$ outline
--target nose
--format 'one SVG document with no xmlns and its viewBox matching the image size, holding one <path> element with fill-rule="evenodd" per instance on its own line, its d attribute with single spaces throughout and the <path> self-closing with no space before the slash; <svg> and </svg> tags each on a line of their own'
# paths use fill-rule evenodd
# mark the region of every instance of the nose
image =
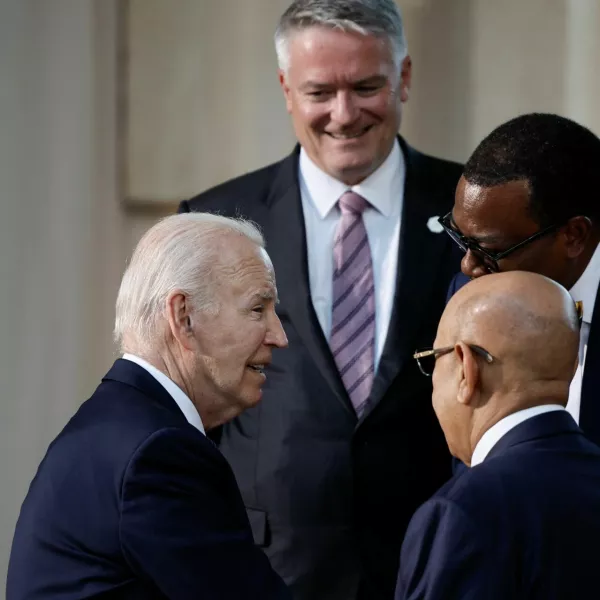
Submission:
<svg viewBox="0 0 600 600">
<path fill-rule="evenodd" d="M 273 312 L 272 318 L 268 328 L 264 344 L 278 348 L 286 348 L 288 345 L 288 340 L 280 320 L 276 313 Z"/>
<path fill-rule="evenodd" d="M 477 278 L 481 276 L 486 275 L 488 272 L 487 268 L 476 257 L 471 250 L 468 250 L 464 256 L 461 262 L 461 271 L 467 276 L 471 278 Z"/>
<path fill-rule="evenodd" d="M 341 125 L 345 125 L 352 124 L 356 119 L 358 115 L 358 110 L 352 95 L 349 91 L 342 90 L 337 93 L 333 102 L 331 113 L 332 120 Z"/>
</svg>

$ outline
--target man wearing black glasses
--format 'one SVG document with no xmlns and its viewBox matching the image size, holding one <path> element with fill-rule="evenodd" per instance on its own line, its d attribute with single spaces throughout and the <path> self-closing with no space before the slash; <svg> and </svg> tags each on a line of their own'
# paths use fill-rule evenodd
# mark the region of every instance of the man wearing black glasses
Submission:
<svg viewBox="0 0 600 600">
<path fill-rule="evenodd" d="M 488 276 L 469 283 L 450 300 L 442 317 L 433 348 L 415 355 L 423 372 L 433 376 L 433 406 L 452 454 L 472 468 L 453 478 L 415 513 L 407 531 L 402 548 L 396 600 L 517 600 L 542 600 L 597 597 L 600 581 L 597 559 L 600 534 L 600 448 L 587 439 L 565 408 L 569 399 L 569 386 L 578 354 L 580 325 L 575 305 L 565 288 L 538 274 L 519 271 Z"/>
<path fill-rule="evenodd" d="M 458 185 L 453 210 L 439 220 L 444 229 L 465 254 L 461 264 L 462 273 L 455 278 L 450 286 L 449 297 L 470 279 L 495 272 L 518 270 L 535 272 L 551 278 L 570 290 L 572 297 L 584 305 L 577 371 L 571 385 L 567 409 L 592 440 L 600 444 L 600 299 L 597 293 L 600 280 L 600 139 L 587 129 L 568 119 L 550 114 L 528 114 L 516 118 L 498 127 L 481 142 L 468 161 Z"/>
</svg>

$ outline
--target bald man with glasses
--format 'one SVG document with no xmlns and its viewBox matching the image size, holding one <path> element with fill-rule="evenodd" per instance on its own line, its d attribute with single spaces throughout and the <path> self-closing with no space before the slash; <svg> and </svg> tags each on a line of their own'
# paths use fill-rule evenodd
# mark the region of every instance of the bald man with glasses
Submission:
<svg viewBox="0 0 600 600">
<path fill-rule="evenodd" d="M 450 300 L 440 322 L 434 347 L 414 354 L 423 373 L 433 377 L 433 406 L 452 454 L 471 468 L 454 477 L 414 514 L 402 547 L 396 600 L 545 600 L 596 597 L 600 588 L 600 573 L 597 562 L 600 533 L 600 449 L 588 439 L 565 408 L 578 353 L 580 321 L 576 305 L 564 287 L 540 275 L 518 271 L 488 275 L 468 283 Z"/>
</svg>

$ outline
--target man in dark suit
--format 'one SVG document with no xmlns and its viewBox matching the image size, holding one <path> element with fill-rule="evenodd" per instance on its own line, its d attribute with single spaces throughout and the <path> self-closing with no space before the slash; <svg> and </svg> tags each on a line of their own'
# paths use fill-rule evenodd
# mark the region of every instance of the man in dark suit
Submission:
<svg viewBox="0 0 600 600">
<path fill-rule="evenodd" d="M 253 526 L 255 541 L 264 548 L 276 570 L 291 587 L 297 600 L 389 600 L 393 597 L 402 535 L 414 510 L 451 475 L 450 459 L 430 404 L 431 384 L 421 378 L 410 357 L 415 348 L 430 343 L 443 308 L 447 286 L 460 261 L 435 217 L 449 211 L 461 166 L 422 154 L 397 137 L 402 105 L 408 98 L 412 66 L 406 51 L 401 18 L 394 0 L 296 0 L 282 16 L 276 35 L 281 84 L 299 143 L 291 155 L 277 163 L 225 183 L 181 204 L 181 211 L 216 211 L 228 215 L 242 214 L 261 225 L 277 271 L 280 295 L 279 312 L 291 349 L 274 357 L 262 405 L 223 427 L 219 443 L 236 476 Z"/>
<path fill-rule="evenodd" d="M 600 284 L 600 204 L 598 200 L 598 166 L 600 162 L 600 139 L 587 129 L 568 119 L 553 114 L 528 114 L 513 119 L 497 128 L 482 141 L 469 159 L 457 188 L 454 208 L 442 221 L 450 237 L 463 249 L 462 273 L 454 278 L 449 289 L 449 297 L 471 278 L 477 278 L 490 272 L 520 270 L 536 272 L 549 277 L 568 289 L 574 300 L 584 303 L 578 368 L 571 384 L 567 409 L 592 441 L 600 445 L 600 403 L 596 401 L 600 388 L 600 296 L 597 292 Z"/>
<path fill-rule="evenodd" d="M 597 547 L 600 536 L 600 449 L 587 439 L 565 408 L 579 348 L 579 323 L 575 305 L 567 291 L 555 282 L 536 274 L 517 271 L 491 275 L 469 283 L 451 299 L 441 320 L 433 349 L 416 355 L 425 373 L 433 373 L 433 405 L 452 453 L 471 468 L 454 477 L 415 513 L 404 539 L 396 600 L 556 600 L 597 597 L 600 584 Z"/>
<path fill-rule="evenodd" d="M 198 214 L 171 216 L 152 228 L 140 241 L 123 278 L 117 301 L 115 335 L 124 353 L 49 448 L 26 497 L 16 526 L 7 579 L 7 600 L 100 598 L 108 600 L 291 599 L 291 594 L 252 539 L 251 529 L 231 468 L 204 432 L 258 403 L 273 348 L 285 347 L 286 337 L 274 309 L 277 294 L 272 266 L 259 231 L 247 222 L 212 215 Z"/>
</svg>

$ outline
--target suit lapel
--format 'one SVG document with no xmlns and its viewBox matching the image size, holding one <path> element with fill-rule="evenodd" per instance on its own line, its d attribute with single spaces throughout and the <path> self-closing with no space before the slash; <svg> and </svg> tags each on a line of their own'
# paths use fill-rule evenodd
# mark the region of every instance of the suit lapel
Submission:
<svg viewBox="0 0 600 600">
<path fill-rule="evenodd" d="M 430 214 L 431 206 L 423 197 L 424 177 L 432 177 L 432 173 L 422 167 L 420 154 L 400 140 L 406 163 L 406 176 L 399 246 L 398 264 L 393 308 L 386 340 L 371 394 L 361 422 L 368 416 L 381 400 L 406 361 L 416 349 L 412 347 L 422 316 L 423 299 L 428 297 L 436 278 L 438 264 L 447 246 L 447 236 L 429 231 L 427 221 L 434 215 Z"/>
<path fill-rule="evenodd" d="M 581 392 L 580 425 L 589 439 L 600 445 L 600 289 L 596 297 L 588 339 Z"/>
<path fill-rule="evenodd" d="M 267 201 L 269 212 L 265 234 L 273 263 L 277 279 L 278 292 L 283 309 L 287 310 L 290 320 L 301 337 L 308 352 L 312 357 L 337 399 L 349 413 L 355 414 L 331 354 L 328 343 L 319 324 L 311 299 L 307 259 L 306 233 L 299 187 L 298 170 L 299 146 L 293 154 L 283 161 L 274 180 L 270 195 Z"/>
</svg>

